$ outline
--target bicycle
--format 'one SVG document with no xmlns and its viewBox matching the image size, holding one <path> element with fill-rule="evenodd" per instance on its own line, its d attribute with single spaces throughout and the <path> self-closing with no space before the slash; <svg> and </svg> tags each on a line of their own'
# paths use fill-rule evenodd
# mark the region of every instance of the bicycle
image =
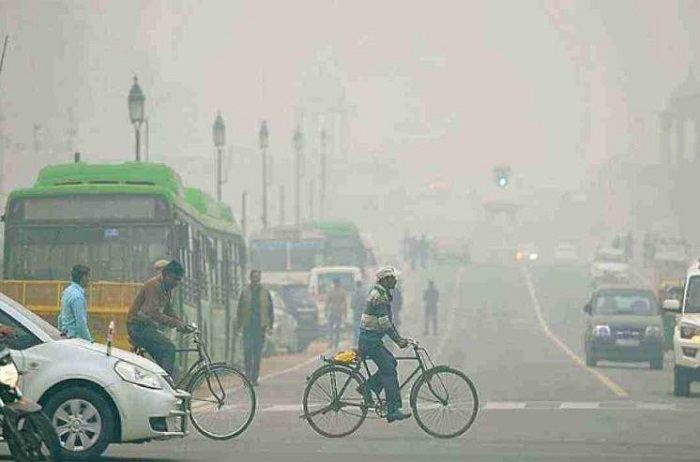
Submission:
<svg viewBox="0 0 700 462">
<path fill-rule="evenodd" d="M 333 438 L 349 436 L 359 428 L 367 417 L 369 410 L 373 409 L 379 418 L 386 418 L 386 404 L 380 395 L 371 390 L 362 371 L 363 365 L 367 375 L 371 375 L 366 358 L 356 355 L 350 361 L 339 361 L 333 358 L 321 357 L 325 363 L 308 377 L 303 396 L 303 419 L 308 421 L 311 427 L 322 436 Z M 477 390 L 473 383 L 463 372 L 445 365 L 435 366 L 427 350 L 414 340 L 410 340 L 414 355 L 396 357 L 396 361 L 414 361 L 418 363 L 413 371 L 399 386 L 402 392 L 414 378 L 409 397 L 409 402 L 418 426 L 429 435 L 439 438 L 452 438 L 462 435 L 471 427 L 477 416 L 479 405 Z M 444 424 L 444 420 L 452 409 L 460 416 L 454 426 Z M 464 411 L 455 408 L 463 404 Z M 347 422 L 340 421 L 347 417 Z"/>
<path fill-rule="evenodd" d="M 252 422 L 256 411 L 256 396 L 252 385 L 240 371 L 224 362 L 212 362 L 210 356 L 197 328 L 193 324 L 185 336 L 191 336 L 194 348 L 175 349 L 177 353 L 198 353 L 198 359 L 177 383 L 172 383 L 173 388 L 186 390 L 191 396 L 188 402 L 190 421 L 199 432 L 210 439 L 219 440 L 227 440 L 242 434 Z M 135 353 L 142 356 L 146 353 L 143 348 L 132 345 Z M 233 418 L 233 425 L 227 426 L 224 413 Z M 235 412 L 242 409 L 242 413 Z"/>
</svg>

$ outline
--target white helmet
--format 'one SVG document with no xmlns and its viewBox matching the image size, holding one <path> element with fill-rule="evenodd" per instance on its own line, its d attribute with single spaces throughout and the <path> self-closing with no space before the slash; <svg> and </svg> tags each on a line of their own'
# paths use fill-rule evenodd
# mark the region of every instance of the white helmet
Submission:
<svg viewBox="0 0 700 462">
<path fill-rule="evenodd" d="M 399 275 L 399 272 L 395 267 L 391 266 L 387 266 L 380 268 L 376 273 L 376 280 L 379 281 L 387 277 L 393 276 L 394 278 L 398 279 Z"/>
</svg>

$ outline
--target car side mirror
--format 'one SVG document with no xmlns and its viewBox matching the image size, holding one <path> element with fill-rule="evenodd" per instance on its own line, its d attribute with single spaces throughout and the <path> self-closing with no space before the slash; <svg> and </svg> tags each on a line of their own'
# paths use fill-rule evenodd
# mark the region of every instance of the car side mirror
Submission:
<svg viewBox="0 0 700 462">
<path fill-rule="evenodd" d="M 592 308 L 590 303 L 586 303 L 583 310 L 584 312 L 590 315 L 592 312 Z"/>
<path fill-rule="evenodd" d="M 681 309 L 681 305 L 679 300 L 671 299 L 666 299 L 663 303 L 663 309 L 665 312 L 680 313 Z"/>
</svg>

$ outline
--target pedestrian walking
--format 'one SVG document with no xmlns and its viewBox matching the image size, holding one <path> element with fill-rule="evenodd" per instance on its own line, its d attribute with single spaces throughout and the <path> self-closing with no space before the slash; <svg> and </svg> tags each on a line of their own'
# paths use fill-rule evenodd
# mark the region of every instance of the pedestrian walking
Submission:
<svg viewBox="0 0 700 462">
<path fill-rule="evenodd" d="M 81 338 L 90 342 L 94 342 L 88 327 L 88 316 L 87 312 L 88 308 L 85 290 L 88 286 L 89 282 L 90 267 L 78 264 L 73 267 L 71 273 L 71 284 L 65 288 L 62 294 L 60 311 L 57 322 L 58 329 L 65 336 L 69 338 Z"/>
<path fill-rule="evenodd" d="M 237 329 L 243 332 L 244 348 L 244 361 L 245 375 L 254 386 L 258 386 L 261 359 L 266 334 L 271 334 L 274 323 L 274 313 L 272 300 L 270 292 L 261 285 L 261 271 L 255 269 L 250 272 L 249 278 L 250 283 L 242 292 L 239 300 L 237 316 Z"/>
<path fill-rule="evenodd" d="M 333 280 L 333 288 L 327 293 L 326 300 L 326 310 L 329 316 L 328 321 L 328 325 L 330 337 L 330 348 L 338 348 L 340 343 L 340 336 L 343 325 L 346 318 L 348 309 L 347 304 L 347 299 L 348 295 L 345 289 L 341 286 L 339 277 Z"/>
<path fill-rule="evenodd" d="M 365 307 L 366 296 L 362 281 L 358 280 L 352 295 L 351 303 L 353 314 L 353 324 L 354 334 L 353 345 L 357 347 L 359 339 L 362 315 Z"/>
<path fill-rule="evenodd" d="M 430 324 L 432 324 L 433 335 L 438 335 L 438 305 L 440 297 L 439 291 L 435 286 L 434 281 L 430 280 L 428 286 L 423 295 L 424 307 L 424 335 L 428 335 Z"/>
</svg>

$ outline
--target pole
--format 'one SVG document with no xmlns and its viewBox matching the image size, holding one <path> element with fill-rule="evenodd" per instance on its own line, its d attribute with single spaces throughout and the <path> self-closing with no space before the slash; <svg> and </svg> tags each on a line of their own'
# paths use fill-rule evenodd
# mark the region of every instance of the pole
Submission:
<svg viewBox="0 0 700 462">
<path fill-rule="evenodd" d="M 263 228 L 267 228 L 268 224 L 267 217 L 267 202 L 268 198 L 267 195 L 268 191 L 267 182 L 267 149 L 262 147 L 262 197 L 263 201 L 262 208 L 263 206 L 262 215 L 262 220 Z"/>
<path fill-rule="evenodd" d="M 138 162 L 140 162 L 140 129 L 139 124 L 135 125 L 135 140 L 136 160 Z"/>
<path fill-rule="evenodd" d="M 279 221 L 280 225 L 284 225 L 285 223 L 285 194 L 284 185 L 280 185 L 279 188 Z"/>
<path fill-rule="evenodd" d="M 314 182 L 312 179 L 309 183 L 309 204 L 310 210 L 309 215 L 309 219 L 312 220 L 314 219 Z"/>
<path fill-rule="evenodd" d="M 149 140 L 150 136 L 150 129 L 149 120 L 147 117 L 145 120 L 146 129 L 145 136 L 145 161 L 148 162 L 150 158 Z"/>
<path fill-rule="evenodd" d="M 217 151 L 217 200 L 220 201 L 222 200 L 222 148 L 218 146 Z"/>
<path fill-rule="evenodd" d="M 301 222 L 301 149 L 298 147 L 296 147 L 295 184 L 295 224 L 300 226 Z"/>
<path fill-rule="evenodd" d="M 6 52 L 9 35 L 6 35 L 4 42 L 2 55 L 0 58 L 0 75 L 2 72 L 2 70 L 5 56 Z"/>
<path fill-rule="evenodd" d="M 247 192 L 244 191 L 242 195 L 242 227 L 242 231 L 244 238 L 247 236 Z"/>
<path fill-rule="evenodd" d="M 320 188 L 319 213 L 319 217 L 322 218 L 324 217 L 325 206 L 326 200 L 326 187 L 327 165 L 327 139 L 326 132 L 324 129 L 321 134 L 321 169 Z"/>
</svg>

